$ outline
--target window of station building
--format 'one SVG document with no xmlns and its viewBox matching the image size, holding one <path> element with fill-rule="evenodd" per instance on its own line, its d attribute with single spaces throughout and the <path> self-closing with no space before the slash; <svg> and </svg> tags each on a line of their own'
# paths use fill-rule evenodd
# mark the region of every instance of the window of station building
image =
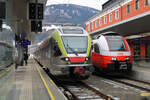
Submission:
<svg viewBox="0 0 150 100">
<path fill-rule="evenodd" d="M 88 30 L 90 31 L 90 27 L 91 27 L 89 22 Z"/>
<path fill-rule="evenodd" d="M 100 27 L 102 25 L 102 21 L 100 17 L 99 22 Z"/>
<path fill-rule="evenodd" d="M 92 24 L 92 29 L 94 29 L 94 21 Z"/>
<path fill-rule="evenodd" d="M 109 22 L 112 22 L 112 14 L 113 13 L 109 14 Z"/>
<path fill-rule="evenodd" d="M 127 13 L 130 13 L 130 8 L 131 8 L 130 4 L 128 5 L 127 6 Z"/>
<path fill-rule="evenodd" d="M 97 19 L 95 22 L 95 28 L 97 28 Z"/>
<path fill-rule="evenodd" d="M 104 16 L 104 24 L 107 24 L 107 16 Z"/>
<path fill-rule="evenodd" d="M 135 5 L 135 9 L 138 10 L 139 8 L 139 0 L 136 0 Z"/>
<path fill-rule="evenodd" d="M 150 3 L 150 0 L 145 0 L 145 4 L 147 7 Z"/>
<path fill-rule="evenodd" d="M 100 53 L 100 52 L 99 48 L 97 44 L 94 44 L 94 52 L 96 53 Z"/>
<path fill-rule="evenodd" d="M 115 15 L 115 19 L 118 19 L 119 17 L 119 12 L 120 11 L 116 10 Z"/>
<path fill-rule="evenodd" d="M 90 24 L 90 30 L 92 30 L 92 21 Z"/>
</svg>

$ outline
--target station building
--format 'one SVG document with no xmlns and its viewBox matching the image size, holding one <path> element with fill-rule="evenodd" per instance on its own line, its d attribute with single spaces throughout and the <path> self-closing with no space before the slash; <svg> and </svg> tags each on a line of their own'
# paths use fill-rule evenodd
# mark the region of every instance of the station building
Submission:
<svg viewBox="0 0 150 100">
<path fill-rule="evenodd" d="M 101 11 L 96 15 L 91 18 L 85 23 L 86 25 L 86 29 L 92 37 L 107 31 L 114 31 L 119 33 L 126 38 L 130 46 L 131 50 L 131 52 L 135 61 L 143 60 L 146 61 L 150 61 L 150 0 L 110 0 L 108 1 L 102 5 L 102 11 Z"/>
</svg>

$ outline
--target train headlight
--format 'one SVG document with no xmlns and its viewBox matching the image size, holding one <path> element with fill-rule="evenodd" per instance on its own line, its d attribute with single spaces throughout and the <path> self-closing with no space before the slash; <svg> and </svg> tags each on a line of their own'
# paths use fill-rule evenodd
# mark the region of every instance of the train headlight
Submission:
<svg viewBox="0 0 150 100">
<path fill-rule="evenodd" d="M 88 61 L 89 59 L 87 56 L 85 60 Z"/>
<path fill-rule="evenodd" d="M 131 58 L 127 57 L 126 56 L 125 60 L 129 60 Z"/>
<path fill-rule="evenodd" d="M 60 59 L 64 61 L 69 61 L 69 58 L 68 57 L 64 57 Z"/>
<path fill-rule="evenodd" d="M 65 61 L 69 61 L 69 58 L 65 58 Z"/>
<path fill-rule="evenodd" d="M 115 61 L 118 60 L 114 57 L 112 57 L 111 60 Z"/>
</svg>

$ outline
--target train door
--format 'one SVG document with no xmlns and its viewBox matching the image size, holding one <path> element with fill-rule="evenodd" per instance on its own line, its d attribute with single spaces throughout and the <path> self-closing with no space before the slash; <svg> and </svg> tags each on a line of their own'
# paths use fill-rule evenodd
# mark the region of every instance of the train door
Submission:
<svg viewBox="0 0 150 100">
<path fill-rule="evenodd" d="M 140 59 L 140 39 L 138 39 L 134 41 L 134 59 L 135 61 L 139 61 Z"/>
<path fill-rule="evenodd" d="M 55 41 L 52 37 L 50 40 L 51 48 L 51 61 L 50 59 L 51 63 L 52 67 L 53 65 L 55 60 L 54 59 L 54 55 L 55 51 L 54 50 Z"/>
<path fill-rule="evenodd" d="M 94 47 L 93 60 L 96 66 L 99 66 L 100 62 L 100 57 L 99 59 L 100 55 L 100 52 L 98 44 L 94 44 L 93 49 Z"/>
</svg>

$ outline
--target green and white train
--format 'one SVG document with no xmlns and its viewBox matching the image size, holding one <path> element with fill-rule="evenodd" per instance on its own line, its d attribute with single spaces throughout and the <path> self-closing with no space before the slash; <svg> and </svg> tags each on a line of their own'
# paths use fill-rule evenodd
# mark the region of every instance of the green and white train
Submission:
<svg viewBox="0 0 150 100">
<path fill-rule="evenodd" d="M 53 75 L 66 75 L 70 77 L 85 79 L 89 77 L 91 73 L 92 69 L 90 58 L 91 52 L 91 38 L 89 35 L 83 28 L 75 26 L 58 26 L 47 30 L 48 34 L 49 32 L 49 37 L 40 43 L 39 42 L 39 47 L 35 50 L 34 55 L 38 62 L 48 69 Z"/>
</svg>

